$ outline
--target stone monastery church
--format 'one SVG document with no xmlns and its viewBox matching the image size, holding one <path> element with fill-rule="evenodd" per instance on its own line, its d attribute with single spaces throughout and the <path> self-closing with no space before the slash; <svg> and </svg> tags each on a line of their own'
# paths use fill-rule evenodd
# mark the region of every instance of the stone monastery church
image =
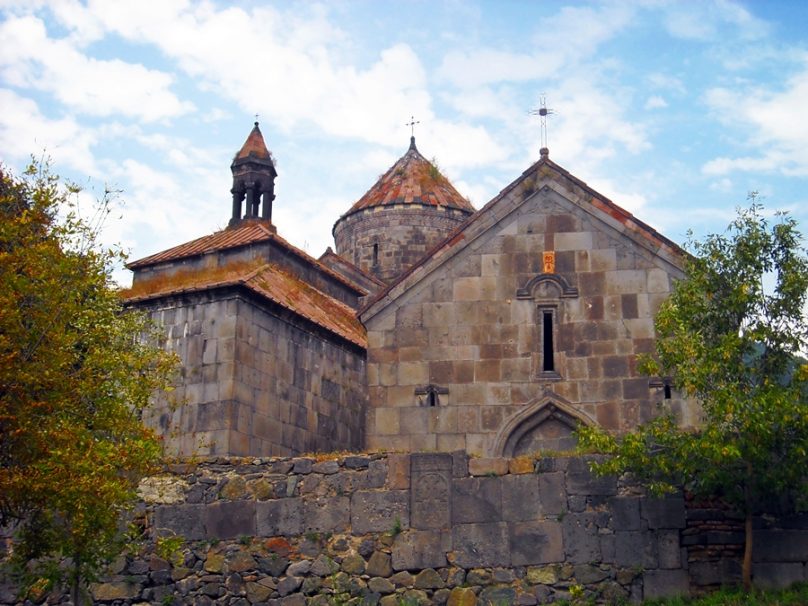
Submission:
<svg viewBox="0 0 808 606">
<path fill-rule="evenodd" d="M 651 418 L 662 404 L 674 410 L 684 425 L 695 423 L 693 404 L 679 399 L 664 380 L 649 380 L 637 371 L 637 355 L 654 350 L 654 315 L 682 271 L 682 249 L 549 159 L 548 150 L 480 210 L 476 210 L 418 150 L 413 137 L 405 154 L 333 224 L 334 245 L 316 259 L 284 240 L 271 220 L 277 170 L 257 123 L 230 165 L 233 177 L 231 217 L 228 228 L 128 264 L 134 275 L 127 304 L 145 310 L 165 332 L 165 346 L 182 357 L 181 377 L 172 396 L 181 406 L 160 402 L 148 422 L 164 431 L 169 449 L 180 455 L 207 454 L 265 456 L 339 450 L 465 451 L 484 456 L 514 456 L 539 450 L 566 450 L 574 446 L 573 428 L 587 423 L 621 432 Z"/>
</svg>

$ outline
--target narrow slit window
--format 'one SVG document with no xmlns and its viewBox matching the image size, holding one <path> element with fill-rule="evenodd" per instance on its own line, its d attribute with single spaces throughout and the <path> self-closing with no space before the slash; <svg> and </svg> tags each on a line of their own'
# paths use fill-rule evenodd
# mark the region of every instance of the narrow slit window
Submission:
<svg viewBox="0 0 808 606">
<path fill-rule="evenodd" d="M 438 395 L 436 391 L 432 390 L 428 392 L 428 406 L 431 407 L 436 407 L 438 404 Z"/>
<path fill-rule="evenodd" d="M 372 261 L 374 266 L 379 264 L 379 246 L 378 242 L 373 244 L 372 257 Z"/>
<path fill-rule="evenodd" d="M 672 398 L 672 391 L 671 384 L 669 381 L 665 381 L 664 386 L 664 399 L 668 400 Z"/>
<path fill-rule="evenodd" d="M 555 372 L 554 361 L 553 325 L 553 310 L 546 309 L 542 311 L 542 331 L 543 335 L 542 368 L 543 372 Z"/>
</svg>

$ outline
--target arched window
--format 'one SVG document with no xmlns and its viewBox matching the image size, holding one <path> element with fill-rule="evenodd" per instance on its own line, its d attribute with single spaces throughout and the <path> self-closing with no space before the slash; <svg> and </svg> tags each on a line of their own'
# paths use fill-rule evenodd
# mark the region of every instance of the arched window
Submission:
<svg viewBox="0 0 808 606">
<path fill-rule="evenodd" d="M 536 316 L 535 325 L 536 345 L 534 351 L 534 376 L 541 380 L 561 380 L 561 368 L 558 361 L 558 341 L 557 334 L 559 329 L 560 313 L 563 303 L 563 299 L 578 297 L 578 290 L 567 282 L 564 277 L 554 273 L 542 273 L 530 279 L 523 287 L 518 289 L 516 295 L 517 299 L 534 301 L 536 305 Z"/>
</svg>

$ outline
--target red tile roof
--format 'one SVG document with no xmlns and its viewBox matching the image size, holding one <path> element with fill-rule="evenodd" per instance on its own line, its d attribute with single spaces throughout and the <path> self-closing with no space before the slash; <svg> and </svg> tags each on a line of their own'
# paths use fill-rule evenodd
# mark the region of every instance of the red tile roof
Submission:
<svg viewBox="0 0 808 606">
<path fill-rule="evenodd" d="M 130 304 L 168 296 L 230 286 L 241 286 L 342 338 L 362 348 L 367 346 L 366 332 L 352 308 L 347 305 L 328 296 L 292 274 L 272 264 L 237 263 L 214 270 L 180 272 L 168 278 L 161 276 L 151 280 L 142 280 L 131 288 L 122 292 L 123 298 Z"/>
<path fill-rule="evenodd" d="M 374 185 L 367 193 L 355 203 L 343 217 L 363 209 L 396 204 L 418 204 L 453 208 L 473 213 L 475 209 L 452 185 L 446 177 L 442 175 L 436 167 L 422 156 L 417 149 L 413 136 L 409 149 Z"/>
<path fill-rule="evenodd" d="M 274 233 L 268 222 L 254 221 L 244 221 L 234 228 L 219 231 L 132 262 L 127 264 L 127 268 L 134 269 L 169 261 L 200 255 L 215 251 L 239 247 L 272 239 Z"/>
<path fill-rule="evenodd" d="M 257 122 L 255 122 L 254 127 L 240 150 L 236 155 L 234 159 L 242 159 L 251 156 L 271 160 L 271 155 L 265 143 Z"/>
<path fill-rule="evenodd" d="M 347 305 L 326 295 L 292 274 L 272 265 L 267 265 L 246 280 L 247 286 L 278 304 L 302 316 L 328 330 L 363 348 L 367 348 L 367 340 L 365 328 L 359 321 L 354 310 Z"/>
<path fill-rule="evenodd" d="M 368 291 L 322 263 L 302 250 L 297 248 L 275 233 L 275 228 L 268 221 L 256 219 L 242 221 L 234 227 L 225 229 L 135 261 L 128 263 L 126 267 L 132 270 L 163 263 L 223 250 L 264 242 L 273 242 L 343 284 L 348 286 L 360 295 L 367 295 Z"/>
</svg>

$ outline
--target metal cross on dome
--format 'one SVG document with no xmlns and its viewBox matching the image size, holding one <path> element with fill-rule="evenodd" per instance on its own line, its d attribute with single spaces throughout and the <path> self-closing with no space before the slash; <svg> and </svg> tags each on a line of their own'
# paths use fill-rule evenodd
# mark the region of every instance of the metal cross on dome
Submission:
<svg viewBox="0 0 808 606">
<path fill-rule="evenodd" d="M 405 124 L 406 125 L 411 127 L 411 136 L 414 137 L 414 127 L 416 124 L 420 124 L 420 121 L 416 121 L 414 120 L 414 116 L 411 116 L 411 121 Z"/>
</svg>

